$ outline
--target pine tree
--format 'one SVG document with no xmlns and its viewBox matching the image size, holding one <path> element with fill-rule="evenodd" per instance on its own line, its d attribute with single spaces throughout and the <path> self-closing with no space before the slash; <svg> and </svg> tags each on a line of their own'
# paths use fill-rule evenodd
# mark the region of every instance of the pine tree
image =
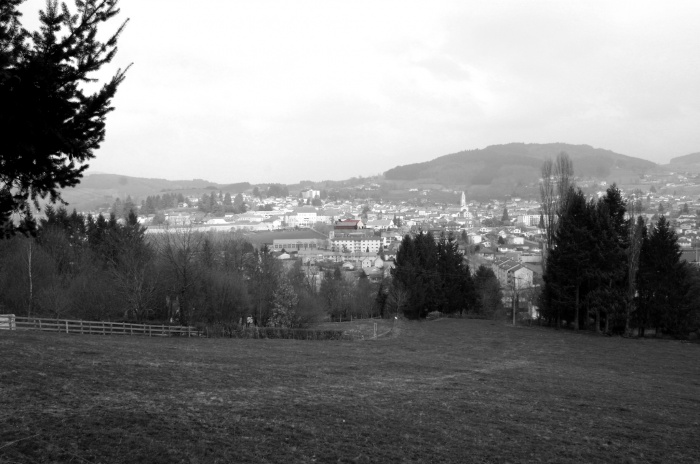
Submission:
<svg viewBox="0 0 700 464">
<path fill-rule="evenodd" d="M 90 81 L 95 73 L 114 58 L 118 38 L 124 27 L 125 22 L 104 42 L 98 40 L 98 29 L 118 13 L 117 0 L 87 0 L 77 3 L 76 15 L 54 1 L 47 2 L 46 9 L 40 15 L 41 31 L 31 33 L 20 26 L 18 9 L 21 1 L 9 0 L 0 3 L 0 113 L 0 234 L 2 238 L 18 232 L 29 233 L 35 230 L 29 221 L 16 225 L 14 219 L 21 219 L 31 213 L 32 205 L 39 209 L 39 199 L 48 198 L 53 203 L 61 201 L 60 189 L 77 185 L 88 167 L 85 163 L 94 157 L 94 152 L 104 140 L 106 115 L 112 110 L 111 101 L 125 77 L 125 71 L 120 70 L 99 90 L 90 95 L 82 85 Z"/>
<path fill-rule="evenodd" d="M 437 264 L 438 284 L 440 300 L 440 311 L 444 313 L 452 313 L 459 312 L 460 315 L 472 308 L 474 304 L 474 292 L 473 283 L 468 265 L 459 251 L 457 242 L 452 235 L 441 234 L 437 247 Z"/>
<path fill-rule="evenodd" d="M 509 223 L 510 221 L 510 220 L 507 209 L 508 208 L 504 207 L 503 212 L 502 219 L 501 217 L 501 222 L 505 223 Z"/>
<path fill-rule="evenodd" d="M 579 330 L 581 315 L 581 305 L 583 284 L 594 273 L 593 260 L 590 251 L 594 245 L 594 240 L 591 233 L 592 225 L 592 211 L 594 207 L 586 202 L 584 195 L 580 190 L 575 191 L 571 186 L 565 201 L 566 208 L 559 220 L 555 235 L 555 247 L 550 251 L 547 261 L 545 280 L 545 296 L 551 297 L 551 302 L 545 302 L 544 314 L 551 320 L 555 320 L 559 327 L 563 318 L 572 323 L 575 330 Z"/>
<path fill-rule="evenodd" d="M 474 277 L 475 299 L 474 312 L 479 315 L 489 317 L 495 317 L 502 311 L 502 291 L 498 280 L 492 269 L 480 264 L 476 272 Z"/>
<path fill-rule="evenodd" d="M 396 266 L 392 271 L 393 278 L 392 287 L 389 292 L 389 299 L 400 300 L 404 313 L 407 317 L 416 319 L 425 317 L 429 312 L 436 311 L 451 313 L 469 310 L 473 305 L 473 285 L 468 266 L 459 252 L 457 243 L 452 236 L 448 237 L 442 236 L 437 244 L 431 233 L 419 233 L 415 237 L 405 236 L 397 253 Z M 405 293 L 405 297 L 396 298 Z"/>
<path fill-rule="evenodd" d="M 643 237 L 640 258 L 640 265 L 637 274 L 637 287 L 639 292 L 637 314 L 637 323 L 639 330 L 639 335 L 643 336 L 646 329 L 651 327 L 679 335 L 687 325 L 688 306 L 685 300 L 688 289 L 688 270 L 685 264 L 680 261 L 681 252 L 677 240 L 677 236 L 664 216 L 661 216 L 655 226 Z"/>
</svg>

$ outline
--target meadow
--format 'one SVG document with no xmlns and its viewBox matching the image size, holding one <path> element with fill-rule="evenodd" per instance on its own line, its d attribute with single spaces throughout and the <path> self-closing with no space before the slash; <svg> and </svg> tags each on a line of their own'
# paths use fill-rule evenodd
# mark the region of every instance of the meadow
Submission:
<svg viewBox="0 0 700 464">
<path fill-rule="evenodd" d="M 0 331 L 0 462 L 122 463 L 339 462 L 421 463 L 432 462 L 488 463 L 551 462 L 689 463 L 700 461 L 700 345 L 678 341 L 623 339 L 533 327 L 512 327 L 488 321 L 453 319 L 417 322 L 398 321 L 390 334 L 377 340 L 319 341 L 92 336 Z M 392 322 L 383 322 L 380 333 L 390 329 Z"/>
</svg>

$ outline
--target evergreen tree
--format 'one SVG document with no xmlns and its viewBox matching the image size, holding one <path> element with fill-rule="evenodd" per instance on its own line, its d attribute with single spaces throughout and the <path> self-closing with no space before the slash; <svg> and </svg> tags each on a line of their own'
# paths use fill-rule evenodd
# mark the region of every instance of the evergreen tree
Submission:
<svg viewBox="0 0 700 464">
<path fill-rule="evenodd" d="M 474 278 L 475 298 L 474 313 L 486 317 L 496 317 L 502 311 L 502 290 L 499 282 L 492 269 L 480 264 L 475 274 Z"/>
<path fill-rule="evenodd" d="M 247 209 L 242 195 L 240 194 L 241 193 L 237 194 L 233 202 L 234 212 L 239 213 L 245 213 Z"/>
<path fill-rule="evenodd" d="M 393 279 L 389 297 L 401 305 L 406 316 L 413 319 L 423 318 L 431 311 L 454 312 L 462 312 L 469 309 L 473 303 L 473 286 L 468 267 L 464 262 L 454 238 L 442 236 L 437 244 L 431 233 L 419 233 L 415 237 L 405 236 L 397 253 L 396 266 L 392 271 Z M 406 297 L 396 298 L 405 293 Z"/>
<path fill-rule="evenodd" d="M 94 157 L 94 152 L 104 140 L 106 114 L 112 110 L 111 101 L 125 76 L 125 71 L 119 70 L 100 90 L 88 94 L 83 84 L 94 79 L 93 75 L 114 58 L 117 41 L 125 23 L 103 42 L 98 39 L 103 24 L 118 14 L 117 0 L 85 0 L 77 3 L 76 15 L 54 1 L 49 1 L 40 16 L 41 29 L 33 34 L 21 27 L 18 8 L 22 1 L 10 0 L 0 3 L 0 118 L 0 237 L 6 237 L 18 231 L 24 233 L 34 232 L 34 222 L 21 221 L 18 227 L 12 219 L 30 216 L 32 205 L 39 209 L 39 199 L 48 198 L 53 203 L 61 200 L 61 189 L 77 185 L 88 167 L 85 163 Z"/>
<path fill-rule="evenodd" d="M 438 282 L 439 310 L 444 313 L 453 313 L 457 312 L 461 315 L 473 307 L 474 303 L 474 291 L 472 278 L 468 265 L 459 251 L 457 242 L 451 233 L 447 236 L 442 233 L 437 245 L 437 263 L 436 267 L 439 278 Z"/>
<path fill-rule="evenodd" d="M 689 306 L 685 298 L 689 288 L 688 271 L 685 263 L 680 261 L 681 252 L 677 240 L 677 236 L 664 216 L 661 216 L 655 226 L 643 237 L 640 258 L 640 265 L 637 274 L 638 301 L 636 320 L 640 336 L 644 336 L 645 330 L 651 327 L 679 335 L 686 327 L 688 322 Z"/>
<path fill-rule="evenodd" d="M 584 195 L 580 190 L 575 191 L 572 186 L 567 194 L 566 208 L 559 220 L 555 235 L 555 247 L 550 250 L 547 260 L 546 273 L 544 277 L 546 287 L 544 295 L 551 301 L 544 301 L 544 314 L 551 320 L 556 320 L 557 326 L 561 325 L 562 318 L 572 322 L 574 329 L 578 331 L 582 317 L 581 304 L 583 285 L 594 273 L 593 260 L 590 251 L 595 246 L 592 234 L 592 211 L 594 207 L 586 202 Z"/>
<path fill-rule="evenodd" d="M 501 222 L 505 223 L 509 223 L 510 221 L 510 220 L 507 209 L 508 208 L 504 207 L 502 216 L 501 221 Z"/>
</svg>

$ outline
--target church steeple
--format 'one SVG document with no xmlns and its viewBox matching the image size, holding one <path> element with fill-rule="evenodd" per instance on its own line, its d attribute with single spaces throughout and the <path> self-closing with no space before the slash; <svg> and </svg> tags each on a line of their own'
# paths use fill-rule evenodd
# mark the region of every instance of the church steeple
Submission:
<svg viewBox="0 0 700 464">
<path fill-rule="evenodd" d="M 467 208 L 467 206 L 465 193 L 463 190 L 461 195 L 460 206 L 462 210 L 468 209 Z"/>
</svg>

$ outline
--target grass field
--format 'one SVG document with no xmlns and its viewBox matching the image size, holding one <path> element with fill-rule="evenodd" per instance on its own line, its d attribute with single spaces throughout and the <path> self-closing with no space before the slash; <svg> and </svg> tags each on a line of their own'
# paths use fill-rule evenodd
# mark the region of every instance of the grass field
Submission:
<svg viewBox="0 0 700 464">
<path fill-rule="evenodd" d="M 440 320 L 431 322 L 401 322 L 392 333 L 378 340 L 315 342 L 306 341 L 82 336 L 0 331 L 0 462 L 115 462 L 126 463 L 219 462 L 426 462 L 681 463 L 700 462 L 700 345 L 674 341 L 609 338 L 538 328 L 514 328 L 482 320 Z"/>
</svg>

